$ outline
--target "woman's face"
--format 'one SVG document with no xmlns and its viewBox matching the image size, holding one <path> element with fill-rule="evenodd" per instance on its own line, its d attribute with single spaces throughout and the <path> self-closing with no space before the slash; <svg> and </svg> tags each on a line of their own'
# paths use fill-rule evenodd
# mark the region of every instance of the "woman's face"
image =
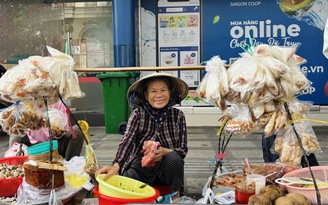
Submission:
<svg viewBox="0 0 328 205">
<path fill-rule="evenodd" d="M 170 97 L 170 91 L 167 84 L 164 81 L 160 80 L 156 80 L 154 81 L 149 83 L 146 93 L 146 98 L 150 104 L 153 108 L 160 109 L 165 107 L 169 101 Z"/>
</svg>

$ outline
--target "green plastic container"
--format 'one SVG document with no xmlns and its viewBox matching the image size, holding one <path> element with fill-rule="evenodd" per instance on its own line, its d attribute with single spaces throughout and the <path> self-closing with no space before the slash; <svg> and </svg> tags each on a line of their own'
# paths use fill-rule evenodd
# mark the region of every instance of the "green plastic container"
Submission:
<svg viewBox="0 0 328 205">
<path fill-rule="evenodd" d="M 140 76 L 140 72 L 131 72 L 125 71 L 127 72 L 107 72 L 96 76 L 102 83 L 103 95 L 103 99 L 104 109 L 106 134 L 124 134 L 125 129 L 127 121 L 131 112 L 131 108 L 128 103 L 126 94 L 128 89 Z"/>
<path fill-rule="evenodd" d="M 46 141 L 38 144 L 36 144 L 27 148 L 27 151 L 28 155 L 34 156 L 44 154 L 50 152 L 50 141 Z M 58 147 L 58 141 L 56 140 L 54 140 L 52 141 L 53 145 L 52 150 L 56 150 Z"/>
</svg>

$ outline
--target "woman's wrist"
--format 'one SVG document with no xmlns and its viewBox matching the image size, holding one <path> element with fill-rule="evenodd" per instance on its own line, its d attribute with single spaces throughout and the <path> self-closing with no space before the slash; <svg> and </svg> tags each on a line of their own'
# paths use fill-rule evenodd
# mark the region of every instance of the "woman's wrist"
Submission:
<svg viewBox="0 0 328 205">
<path fill-rule="evenodd" d="M 112 167 L 116 169 L 118 172 L 120 168 L 120 166 L 117 162 L 113 164 Z"/>
<path fill-rule="evenodd" d="M 164 156 L 170 152 L 174 151 L 172 149 L 164 148 L 163 149 L 163 156 Z"/>
</svg>

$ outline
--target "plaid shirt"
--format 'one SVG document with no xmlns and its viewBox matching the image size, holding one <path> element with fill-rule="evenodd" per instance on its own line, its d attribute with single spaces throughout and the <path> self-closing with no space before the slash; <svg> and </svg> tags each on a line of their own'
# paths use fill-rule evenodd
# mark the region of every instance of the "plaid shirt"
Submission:
<svg viewBox="0 0 328 205">
<path fill-rule="evenodd" d="M 144 141 L 151 140 L 160 142 L 161 146 L 165 148 L 173 149 L 175 151 L 184 159 L 188 151 L 187 144 L 187 131 L 185 118 L 184 113 L 180 110 L 176 108 L 171 107 L 168 111 L 166 119 L 162 124 L 158 123 L 142 108 L 137 108 L 132 112 L 128 122 L 125 134 L 120 143 L 115 157 L 114 162 L 119 164 L 122 169 L 124 166 L 128 166 L 133 159 L 142 152 L 143 145 Z"/>
</svg>

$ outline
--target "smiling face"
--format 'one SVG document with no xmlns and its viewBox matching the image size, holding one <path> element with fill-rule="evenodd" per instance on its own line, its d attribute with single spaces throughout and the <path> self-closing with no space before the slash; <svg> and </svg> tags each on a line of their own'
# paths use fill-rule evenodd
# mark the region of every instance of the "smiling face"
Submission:
<svg viewBox="0 0 328 205">
<path fill-rule="evenodd" d="M 147 89 L 145 93 L 146 98 L 152 107 L 157 109 L 161 109 L 165 107 L 169 101 L 170 97 L 170 91 L 167 83 L 163 80 L 158 79 L 148 83 Z"/>
</svg>

